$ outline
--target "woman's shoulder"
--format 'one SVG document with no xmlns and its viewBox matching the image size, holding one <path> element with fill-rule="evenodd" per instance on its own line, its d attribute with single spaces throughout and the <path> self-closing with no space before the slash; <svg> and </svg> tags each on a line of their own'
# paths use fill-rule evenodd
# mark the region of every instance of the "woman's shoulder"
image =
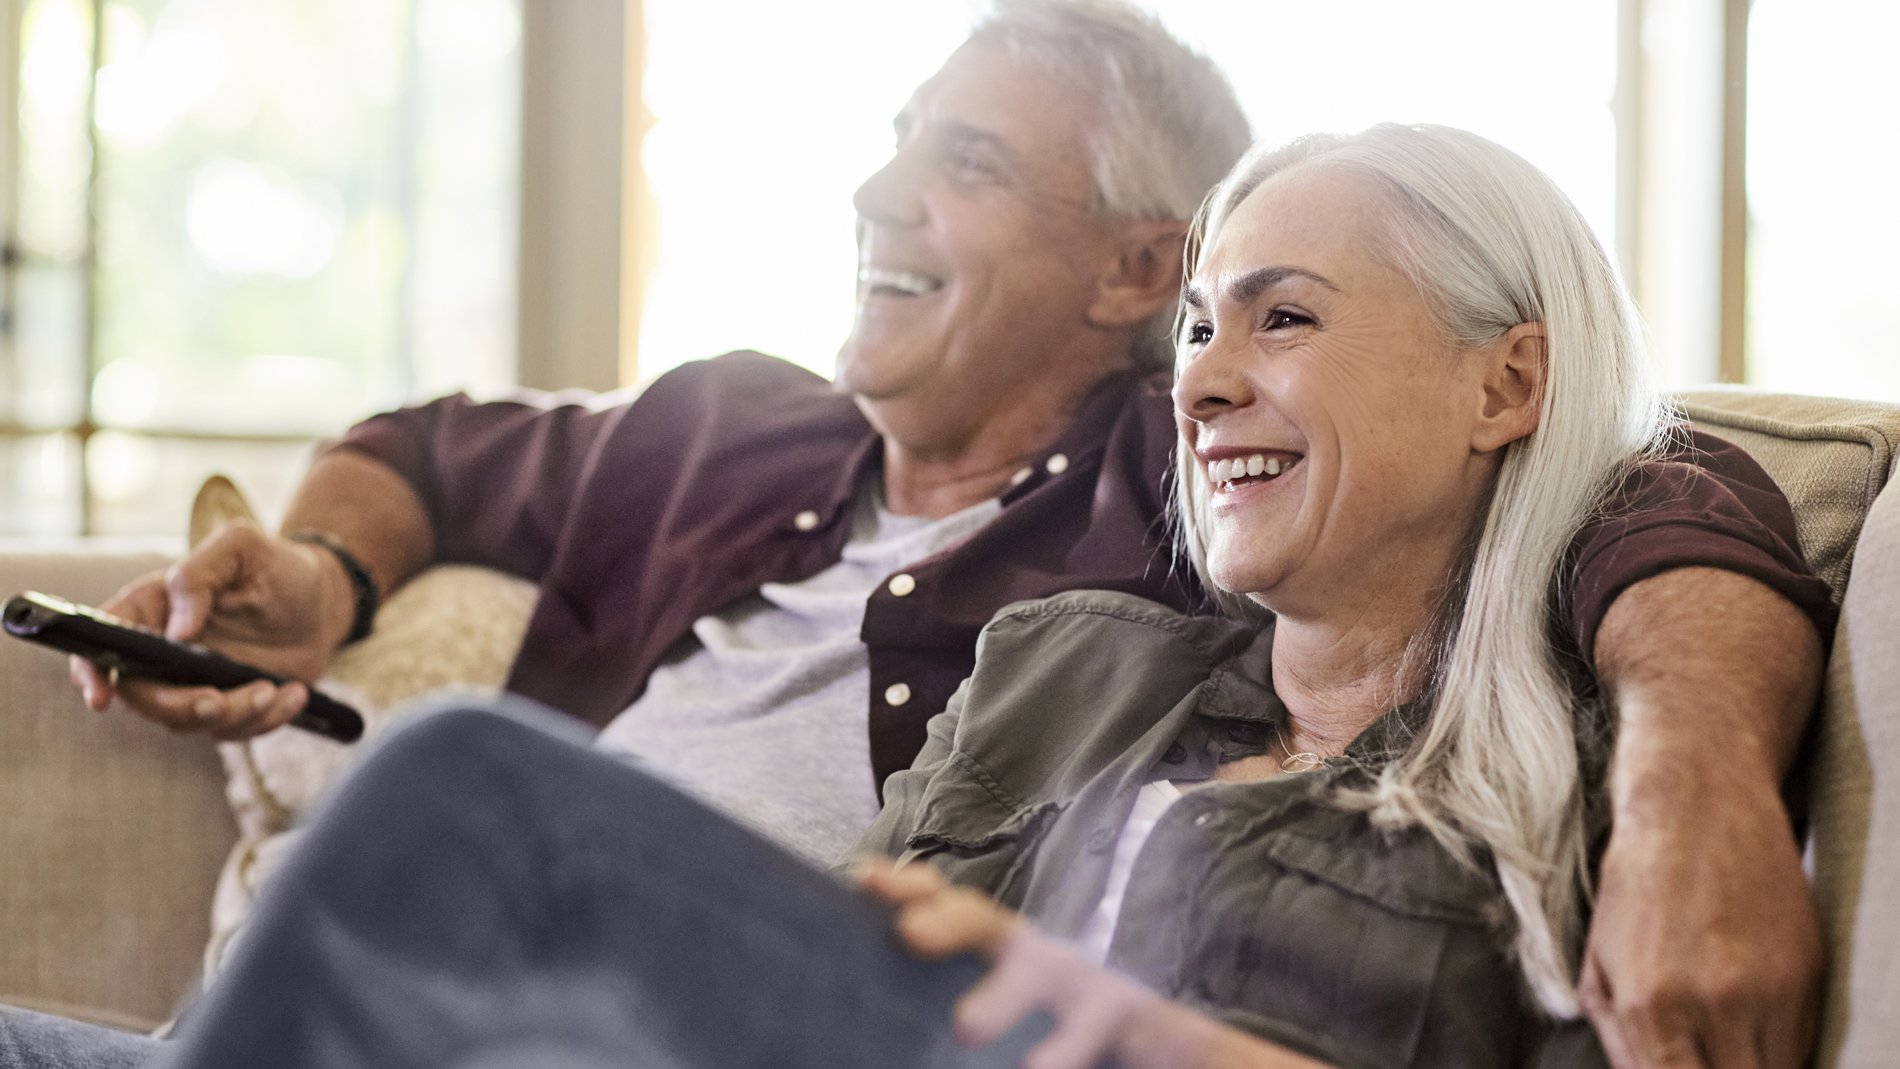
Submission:
<svg viewBox="0 0 1900 1069">
<path fill-rule="evenodd" d="M 1131 706 L 1130 715 L 1151 717 L 1194 691 L 1217 704 L 1260 699 L 1269 687 L 1272 625 L 1269 620 L 1245 620 L 1224 616 L 1188 614 L 1132 594 L 1103 590 L 1079 590 L 1007 605 L 994 616 L 979 638 L 965 713 L 1000 717 L 1025 704 L 1041 708 L 1083 705 L 1096 711 L 1089 719 L 1099 721 L 1116 709 Z M 1237 688 L 1248 692 L 1243 697 L 1225 693 Z"/>
<path fill-rule="evenodd" d="M 1039 647 L 1044 656 L 1098 654 L 1104 641 L 1158 649 L 1178 646 L 1209 665 L 1234 656 L 1270 634 L 1271 620 L 1246 620 L 1207 614 L 1189 614 L 1137 595 L 1112 590 L 1077 590 L 1003 606 L 984 629 L 984 642 L 1009 649 L 1023 644 Z"/>
<path fill-rule="evenodd" d="M 1014 774 L 1033 784 L 1058 763 L 1076 773 L 1121 757 L 1161 721 L 1237 704 L 1248 705 L 1272 700 L 1266 686 L 1270 630 L 1257 623 L 1186 614 L 1126 593 L 1088 590 L 1012 604 L 999 611 L 979 638 L 975 667 L 961 694 L 955 748 L 1001 775 Z"/>
</svg>

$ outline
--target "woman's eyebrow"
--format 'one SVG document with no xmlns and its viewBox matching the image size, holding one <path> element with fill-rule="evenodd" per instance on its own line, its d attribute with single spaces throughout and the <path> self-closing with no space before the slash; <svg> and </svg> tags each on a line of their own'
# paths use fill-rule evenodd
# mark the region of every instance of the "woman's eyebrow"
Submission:
<svg viewBox="0 0 1900 1069">
<path fill-rule="evenodd" d="M 1338 286 L 1323 276 L 1303 268 L 1291 266 L 1269 266 L 1255 269 L 1226 282 L 1226 300 L 1232 303 L 1244 304 L 1252 301 L 1269 288 L 1291 278 L 1304 278 L 1335 292 L 1341 292 Z M 1184 289 L 1183 302 L 1190 307 L 1204 310 L 1208 304 L 1205 286 L 1191 280 Z"/>
</svg>

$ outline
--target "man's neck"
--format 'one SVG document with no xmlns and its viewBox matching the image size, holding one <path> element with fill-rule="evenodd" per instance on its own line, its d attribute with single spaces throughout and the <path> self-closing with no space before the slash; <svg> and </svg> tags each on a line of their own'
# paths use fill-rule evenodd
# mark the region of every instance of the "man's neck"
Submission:
<svg viewBox="0 0 1900 1069">
<path fill-rule="evenodd" d="M 979 426 L 953 429 L 931 426 L 927 419 L 886 419 L 874 403 L 866 409 L 874 425 L 882 427 L 884 488 L 887 508 L 894 514 L 941 518 L 1000 495 L 1016 482 L 1024 468 L 1040 462 L 1072 422 L 1081 404 L 1098 382 L 1039 398 L 996 413 Z M 899 434 L 897 426 L 926 433 Z"/>
<path fill-rule="evenodd" d="M 939 458 L 919 456 L 886 439 L 883 472 L 886 508 L 895 515 L 942 518 L 999 495 L 1010 485 L 1011 477 L 1033 458 L 1033 452 L 994 458 Z"/>
</svg>

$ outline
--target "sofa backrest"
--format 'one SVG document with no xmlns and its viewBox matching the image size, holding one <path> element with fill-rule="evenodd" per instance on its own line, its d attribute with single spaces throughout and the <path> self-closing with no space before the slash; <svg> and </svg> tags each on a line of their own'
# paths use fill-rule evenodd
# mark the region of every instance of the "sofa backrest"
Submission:
<svg viewBox="0 0 1900 1069">
<path fill-rule="evenodd" d="M 1683 409 L 1693 423 L 1743 447 L 1761 463 L 1794 506 L 1801 547 L 1815 570 L 1830 583 L 1837 604 L 1844 595 L 1861 526 L 1875 499 L 1893 475 L 1900 438 L 1900 404 L 1767 393 L 1738 388 L 1701 390 L 1682 396 Z"/>
</svg>

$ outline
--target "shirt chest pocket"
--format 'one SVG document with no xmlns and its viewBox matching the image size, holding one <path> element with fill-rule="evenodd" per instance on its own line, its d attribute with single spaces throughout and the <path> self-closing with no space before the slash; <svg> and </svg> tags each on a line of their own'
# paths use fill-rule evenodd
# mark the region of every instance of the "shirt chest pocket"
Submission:
<svg viewBox="0 0 1900 1069">
<path fill-rule="evenodd" d="M 1282 832 L 1220 848 L 1207 863 L 1172 968 L 1175 993 L 1242 1027 L 1344 1066 L 1508 1066 L 1517 1048 L 1518 987 L 1494 925 L 1490 883 L 1477 873 L 1451 870 L 1455 863 L 1425 843 L 1392 844 L 1350 835 L 1324 839 Z"/>
</svg>

